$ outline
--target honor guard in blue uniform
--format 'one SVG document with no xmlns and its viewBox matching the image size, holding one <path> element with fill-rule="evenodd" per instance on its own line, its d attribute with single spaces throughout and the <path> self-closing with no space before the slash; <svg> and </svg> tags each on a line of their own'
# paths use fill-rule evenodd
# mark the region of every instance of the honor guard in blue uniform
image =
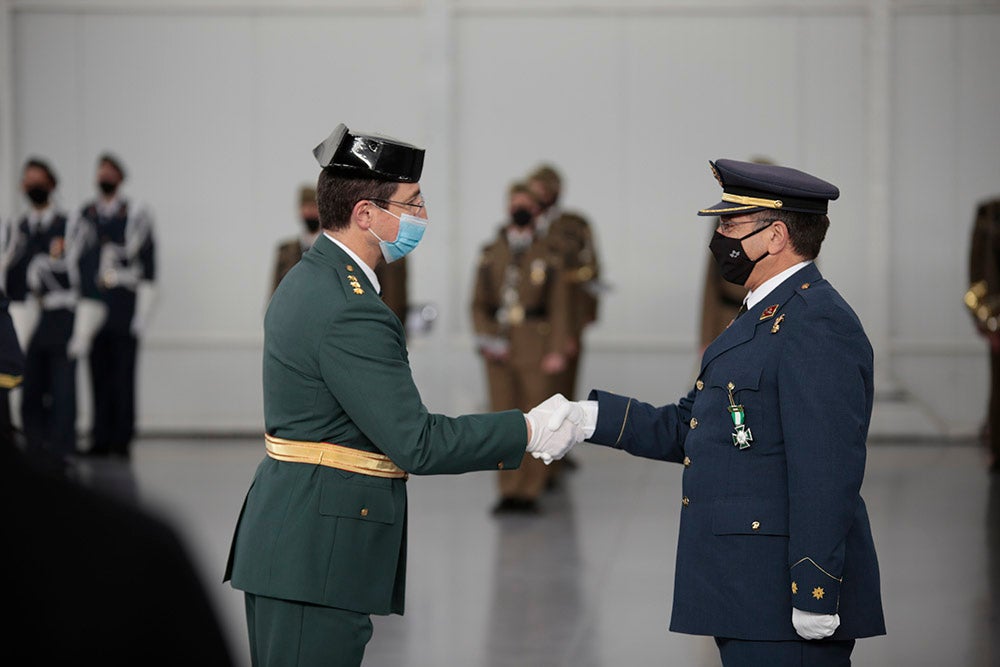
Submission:
<svg viewBox="0 0 1000 667">
<path fill-rule="evenodd" d="M 117 156 L 105 153 L 98 158 L 97 174 L 98 198 L 82 206 L 81 216 L 88 224 L 89 240 L 82 271 L 84 295 L 103 303 L 104 310 L 96 312 L 88 327 L 97 329 L 89 355 L 94 410 L 91 455 L 116 455 L 128 459 L 135 426 L 135 395 L 138 342 L 146 327 L 154 304 L 156 271 L 153 219 L 149 208 L 125 197 L 119 192 L 127 174 Z"/>
<path fill-rule="evenodd" d="M 518 410 L 453 418 L 428 412 L 412 379 L 403 325 L 381 298 L 375 268 L 381 261 L 395 263 L 414 249 L 430 226 L 419 183 L 425 150 L 388 137 L 352 132 L 342 124 L 313 151 L 321 167 L 317 188 L 322 234 L 281 281 L 269 304 L 264 322 L 263 389 L 266 452 L 248 492 L 236 528 L 225 578 L 244 593 L 251 655 L 255 667 L 358 667 L 373 631 L 370 614 L 402 614 L 404 610 L 407 546 L 407 479 L 409 474 L 453 474 L 467 471 L 516 468 L 527 451 L 538 457 L 559 458 L 570 438 L 568 431 L 548 429 L 552 400 L 525 414 Z"/>
<path fill-rule="evenodd" d="M 587 401 L 558 408 L 582 424 L 577 437 L 644 457 L 683 464 L 684 470 L 671 631 L 716 637 L 724 666 L 848 666 L 856 638 L 885 634 L 878 565 L 865 504 L 860 494 L 866 460 L 866 440 L 873 403 L 873 351 L 857 315 L 813 264 L 829 224 L 827 203 L 840 195 L 835 185 L 795 169 L 722 159 L 711 164 L 723 191 L 722 201 L 698 213 L 721 218 L 709 247 L 726 279 L 749 289 L 738 317 L 706 348 L 695 387 L 675 404 L 658 407 L 628 397 L 595 390 Z"/>
<path fill-rule="evenodd" d="M 76 450 L 76 358 L 79 353 L 80 331 L 74 332 L 75 314 L 80 298 L 80 251 L 82 245 L 77 220 L 56 207 L 52 197 L 58 184 L 57 176 L 46 161 L 34 157 L 28 160 L 23 169 L 22 190 L 30 204 L 29 210 L 18 219 L 4 226 L 0 235 L 0 263 L 3 285 L 12 302 L 11 312 L 26 350 L 26 361 L 20 406 L 22 427 L 29 453 L 61 467 Z"/>
</svg>

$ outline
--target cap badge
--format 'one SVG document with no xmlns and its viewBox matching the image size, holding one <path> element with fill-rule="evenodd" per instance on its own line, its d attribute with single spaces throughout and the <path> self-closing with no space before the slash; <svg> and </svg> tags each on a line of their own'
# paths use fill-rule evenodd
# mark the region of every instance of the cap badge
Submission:
<svg viewBox="0 0 1000 667">
<path fill-rule="evenodd" d="M 713 175 L 721 187 L 724 187 L 724 185 L 720 175 L 714 163 L 710 161 L 710 167 Z"/>
</svg>

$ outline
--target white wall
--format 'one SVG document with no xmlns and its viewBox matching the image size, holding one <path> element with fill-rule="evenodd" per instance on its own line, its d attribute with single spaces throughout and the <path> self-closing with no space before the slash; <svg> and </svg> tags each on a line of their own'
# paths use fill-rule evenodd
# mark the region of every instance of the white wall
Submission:
<svg viewBox="0 0 1000 667">
<path fill-rule="evenodd" d="M 310 151 L 338 122 L 411 140 L 429 148 L 423 186 L 433 225 L 412 261 L 411 299 L 436 303 L 443 314 L 432 336 L 413 341 L 411 359 L 428 407 L 451 413 L 485 408 L 485 385 L 469 339 L 469 286 L 478 247 L 490 238 L 502 214 L 505 187 L 544 159 L 565 173 L 567 206 L 584 211 L 595 223 L 610 292 L 590 336 L 582 382 L 668 402 L 684 391 L 694 372 L 698 302 L 709 228 L 694 212 L 719 195 L 707 160 L 763 155 L 817 174 L 841 186 L 820 267 L 863 316 L 886 372 L 883 378 L 927 406 L 939 431 L 953 436 L 975 432 L 985 407 L 985 348 L 975 337 L 962 305 L 971 218 L 977 200 L 1000 190 L 1000 3 L 954 0 L 769 2 L 765 0 L 529 2 L 474 0 L 287 2 L 43 1 L 6 3 L 9 45 L 0 54 L 0 83 L 13 91 L 13 106 L 0 101 L 1 156 L 10 181 L 0 193 L 3 214 L 14 212 L 14 181 L 25 156 L 49 156 L 62 176 L 61 196 L 72 207 L 90 194 L 94 158 L 103 149 L 116 150 L 130 167 L 129 191 L 150 202 L 157 214 L 162 294 L 159 311 L 142 353 L 140 421 L 145 430 L 256 430 L 260 428 L 260 327 L 276 240 L 296 233 L 294 198 L 297 186 L 317 175 Z"/>
</svg>

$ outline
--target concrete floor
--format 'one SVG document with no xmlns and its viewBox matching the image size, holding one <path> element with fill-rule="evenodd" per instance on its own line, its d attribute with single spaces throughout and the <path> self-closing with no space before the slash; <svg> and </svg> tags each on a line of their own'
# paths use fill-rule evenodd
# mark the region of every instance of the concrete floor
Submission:
<svg viewBox="0 0 1000 667">
<path fill-rule="evenodd" d="M 565 475 L 562 487 L 546 495 L 542 517 L 494 519 L 488 511 L 495 498 L 495 474 L 481 473 L 450 477 L 414 477 L 409 481 L 410 517 L 407 613 L 402 617 L 374 617 L 375 633 L 366 655 L 366 664 L 375 667 L 719 666 L 712 639 L 668 633 L 682 468 L 638 459 L 603 448 L 583 445 L 574 452 L 580 469 Z M 1000 477 L 985 472 L 983 450 L 974 444 L 871 444 L 864 490 L 879 556 L 888 636 L 858 641 L 854 665 L 927 667 L 1000 665 Z M 86 483 L 131 496 L 174 523 L 185 538 L 211 592 L 240 664 L 248 664 L 242 595 L 221 583 L 231 532 L 245 492 L 263 450 L 257 438 L 232 440 L 141 440 L 136 445 L 132 462 L 84 462 L 80 473 Z"/>
</svg>

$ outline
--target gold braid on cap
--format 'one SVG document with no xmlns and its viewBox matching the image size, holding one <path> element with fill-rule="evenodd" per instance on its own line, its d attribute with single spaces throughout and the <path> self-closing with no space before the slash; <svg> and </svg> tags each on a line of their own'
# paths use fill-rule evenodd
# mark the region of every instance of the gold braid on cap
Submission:
<svg viewBox="0 0 1000 667">
<path fill-rule="evenodd" d="M 774 200 L 724 193 L 721 197 L 722 201 L 739 204 L 747 206 L 756 206 L 774 209 L 778 209 L 782 208 L 783 204 L 782 200 Z"/>
</svg>

